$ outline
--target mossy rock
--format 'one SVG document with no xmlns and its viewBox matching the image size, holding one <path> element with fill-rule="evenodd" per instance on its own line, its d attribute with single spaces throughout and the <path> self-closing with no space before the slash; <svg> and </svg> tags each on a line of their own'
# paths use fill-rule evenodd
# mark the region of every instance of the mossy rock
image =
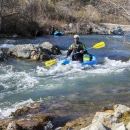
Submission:
<svg viewBox="0 0 130 130">
<path fill-rule="evenodd" d="M 123 113 L 119 119 L 120 121 L 125 123 L 127 125 L 130 121 L 130 111 L 127 111 Z"/>
<path fill-rule="evenodd" d="M 37 120 L 39 122 L 43 123 L 47 121 L 51 121 L 56 117 L 54 115 L 48 114 L 45 114 L 41 115 L 37 115 L 32 117 L 32 120 Z"/>
<path fill-rule="evenodd" d="M 30 107 L 25 107 L 27 106 L 24 107 L 20 109 L 18 109 L 14 112 L 12 112 L 10 116 L 17 117 L 17 116 L 21 116 L 25 115 L 30 111 Z"/>
</svg>

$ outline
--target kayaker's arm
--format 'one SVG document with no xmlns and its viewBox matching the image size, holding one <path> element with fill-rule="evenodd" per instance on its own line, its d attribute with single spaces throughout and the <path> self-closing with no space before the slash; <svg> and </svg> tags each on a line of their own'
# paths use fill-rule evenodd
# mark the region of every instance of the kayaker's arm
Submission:
<svg viewBox="0 0 130 130">
<path fill-rule="evenodd" d="M 67 56 L 65 57 L 67 57 L 71 54 L 72 50 L 69 49 L 67 53 Z"/>
</svg>

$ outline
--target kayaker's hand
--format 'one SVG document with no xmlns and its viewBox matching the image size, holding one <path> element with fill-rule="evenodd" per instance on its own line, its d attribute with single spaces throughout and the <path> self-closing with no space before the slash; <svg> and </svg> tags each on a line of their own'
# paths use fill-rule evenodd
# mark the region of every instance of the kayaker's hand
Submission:
<svg viewBox="0 0 130 130">
<path fill-rule="evenodd" d="M 75 52 L 75 50 L 72 50 L 71 54 L 74 54 Z"/>
<path fill-rule="evenodd" d="M 80 50 L 80 53 L 83 53 L 83 50 Z"/>
</svg>

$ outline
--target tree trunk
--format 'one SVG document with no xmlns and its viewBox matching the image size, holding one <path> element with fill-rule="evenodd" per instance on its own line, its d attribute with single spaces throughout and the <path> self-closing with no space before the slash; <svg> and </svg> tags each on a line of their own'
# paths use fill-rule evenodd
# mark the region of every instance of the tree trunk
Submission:
<svg viewBox="0 0 130 130">
<path fill-rule="evenodd" d="M 0 0 L 0 32 L 1 30 L 2 18 L 2 11 L 1 13 L 2 9 L 2 0 Z"/>
</svg>

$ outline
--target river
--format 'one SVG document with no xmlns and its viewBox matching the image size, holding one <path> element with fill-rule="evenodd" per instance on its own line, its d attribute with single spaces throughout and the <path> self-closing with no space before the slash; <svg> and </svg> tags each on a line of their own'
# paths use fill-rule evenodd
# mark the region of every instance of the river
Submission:
<svg viewBox="0 0 130 130">
<path fill-rule="evenodd" d="M 84 43 L 88 49 L 100 41 L 104 41 L 106 45 L 104 48 L 96 49 L 90 49 L 89 53 L 93 54 L 97 58 L 98 64 L 92 67 L 88 66 L 82 67 L 71 65 L 62 66 L 58 66 L 57 63 L 49 67 L 45 67 L 44 62 L 39 62 L 9 58 L 8 61 L 0 62 L 0 119 L 4 119 L 4 118 L 9 116 L 11 112 L 13 112 L 17 109 L 34 102 L 43 102 L 43 103 L 57 106 L 68 116 L 72 116 L 77 117 L 82 115 L 86 113 L 93 112 L 97 110 L 99 111 L 104 106 L 111 107 L 115 104 L 119 103 L 124 104 L 130 106 L 130 43 L 130 36 L 126 37 L 124 42 L 124 36 L 102 35 L 84 35 L 80 37 L 80 41 Z M 15 45 L 20 44 L 32 43 L 35 44 L 40 44 L 46 41 L 50 42 L 55 45 L 65 48 L 62 52 L 62 55 L 56 57 L 60 59 L 64 57 L 70 44 L 73 42 L 73 36 L 65 36 L 56 37 L 50 36 L 39 37 L 31 39 L 0 39 L 0 48 L 9 48 Z"/>
</svg>

